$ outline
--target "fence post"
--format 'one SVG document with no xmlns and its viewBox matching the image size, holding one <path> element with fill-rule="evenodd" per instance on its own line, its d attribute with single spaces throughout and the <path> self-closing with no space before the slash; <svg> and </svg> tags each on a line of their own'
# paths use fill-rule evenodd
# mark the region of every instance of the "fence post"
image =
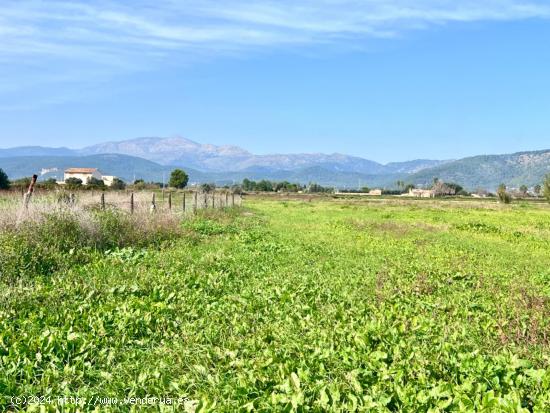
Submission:
<svg viewBox="0 0 550 413">
<path fill-rule="evenodd" d="M 168 207 L 170 211 L 172 207 L 172 194 L 173 193 L 169 192 L 168 197 Z"/>
<path fill-rule="evenodd" d="M 151 213 L 155 212 L 156 208 L 155 195 L 154 191 L 152 197 L 152 202 L 150 207 L 150 211 Z"/>
<path fill-rule="evenodd" d="M 193 199 L 193 213 L 195 213 L 197 209 L 197 199 L 198 193 L 196 192 L 194 192 Z"/>
<path fill-rule="evenodd" d="M 236 194 L 232 193 L 232 207 L 236 206 L 235 205 L 235 195 Z"/>
<path fill-rule="evenodd" d="M 215 204 L 216 194 L 214 191 L 212 194 L 212 208 L 215 209 Z"/>
<path fill-rule="evenodd" d="M 34 174 L 29 185 L 27 192 L 24 196 L 24 206 L 27 210 L 28 209 L 28 205 L 30 201 L 30 199 L 34 190 L 34 186 L 36 182 L 38 176 L 35 174 Z M 23 192 L 23 187 L 21 187 L 22 189 Z"/>
<path fill-rule="evenodd" d="M 184 213 L 185 213 L 186 207 L 186 194 L 184 191 L 183 193 L 182 208 Z"/>
<path fill-rule="evenodd" d="M 101 206 L 101 210 L 105 210 L 105 193 L 103 192 L 102 191 L 100 200 Z"/>
<path fill-rule="evenodd" d="M 132 192 L 130 196 L 130 209 L 132 215 L 134 212 L 134 193 Z"/>
<path fill-rule="evenodd" d="M 203 193 L 204 209 L 205 209 L 209 208 L 208 207 L 207 192 L 205 192 Z"/>
<path fill-rule="evenodd" d="M 225 194 L 225 207 L 228 207 L 228 198 L 229 194 L 227 191 Z"/>
</svg>

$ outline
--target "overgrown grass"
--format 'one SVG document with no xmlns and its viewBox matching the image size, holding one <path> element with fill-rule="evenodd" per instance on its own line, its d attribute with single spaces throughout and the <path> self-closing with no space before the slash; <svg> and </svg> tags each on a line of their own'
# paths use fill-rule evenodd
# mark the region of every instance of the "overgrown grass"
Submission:
<svg viewBox="0 0 550 413">
<path fill-rule="evenodd" d="M 248 200 L 248 210 L 205 211 L 180 226 L 182 233 L 165 248 L 138 248 L 109 237 L 97 245 L 122 247 L 38 279 L 5 287 L 0 306 L 0 395 L 78 395 L 85 398 L 104 397 L 184 396 L 197 401 L 199 411 L 337 411 L 418 412 L 469 411 L 508 412 L 550 412 L 549 332 L 550 262 L 550 214 L 547 206 L 513 206 L 449 202 L 285 201 Z M 109 410 L 129 411 L 128 405 L 116 405 Z"/>
<path fill-rule="evenodd" d="M 62 208 L 38 213 L 30 219 L 4 226 L 0 234 L 0 280 L 4 283 L 16 282 L 24 278 L 50 275 L 59 270 L 67 270 L 72 266 L 87 263 L 97 255 L 109 250 L 131 247 L 135 248 L 154 247 L 158 248 L 165 242 L 176 239 L 183 234 L 180 216 L 169 214 L 139 214 L 133 215 L 114 209 L 101 210 L 96 208 L 86 210 Z"/>
</svg>

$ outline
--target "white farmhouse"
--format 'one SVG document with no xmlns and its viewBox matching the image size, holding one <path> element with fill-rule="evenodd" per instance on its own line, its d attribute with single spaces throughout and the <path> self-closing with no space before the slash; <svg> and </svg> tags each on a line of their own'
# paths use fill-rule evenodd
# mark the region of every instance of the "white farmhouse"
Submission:
<svg viewBox="0 0 550 413">
<path fill-rule="evenodd" d="M 97 168 L 69 168 L 64 171 L 64 179 L 65 183 L 69 178 L 76 178 L 81 180 L 84 185 L 86 185 L 89 179 L 93 177 L 99 180 L 102 180 L 102 175 Z"/>
</svg>

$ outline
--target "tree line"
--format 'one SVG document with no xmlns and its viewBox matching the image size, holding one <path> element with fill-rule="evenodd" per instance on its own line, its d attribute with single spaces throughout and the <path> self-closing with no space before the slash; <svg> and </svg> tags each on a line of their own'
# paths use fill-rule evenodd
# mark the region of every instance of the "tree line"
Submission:
<svg viewBox="0 0 550 413">
<path fill-rule="evenodd" d="M 188 175 L 183 169 L 175 169 L 171 172 L 168 184 L 157 182 L 146 182 L 142 179 L 135 180 L 130 186 L 119 178 L 114 178 L 111 185 L 107 186 L 104 181 L 93 177 L 89 178 L 85 185 L 80 179 L 74 177 L 68 178 L 65 182 L 65 187 L 72 190 L 81 189 L 93 189 L 104 190 L 108 189 L 121 190 L 130 187 L 134 189 L 152 189 L 169 187 L 179 189 L 185 188 L 190 180 Z M 276 181 L 264 180 L 256 181 L 245 178 L 240 185 L 234 185 L 226 188 L 230 189 L 234 192 L 249 191 L 257 192 L 334 193 L 336 188 L 323 186 L 316 183 L 311 183 L 307 185 L 285 181 Z M 469 195 L 460 184 L 445 182 L 435 177 L 429 189 L 433 190 L 435 196 Z M 0 167 L 0 191 L 12 188 L 21 189 L 28 188 L 32 178 L 27 177 L 14 180 L 10 180 L 6 173 Z M 550 174 L 546 174 L 542 183 L 534 186 L 533 191 L 536 196 L 543 196 L 550 201 Z M 408 184 L 400 180 L 396 182 L 398 190 L 383 190 L 382 193 L 388 195 L 397 195 L 405 193 L 416 187 L 412 184 Z M 501 183 L 497 190 L 496 196 L 502 202 L 507 203 L 511 202 L 512 195 L 505 185 Z M 36 183 L 36 188 L 53 189 L 58 186 L 58 182 L 52 178 Z M 205 183 L 200 186 L 201 192 L 210 192 L 216 188 L 215 184 Z M 527 185 L 521 185 L 515 195 L 524 196 L 529 196 Z M 355 192 L 368 193 L 371 188 L 364 187 L 347 192 Z M 488 195 L 487 191 L 480 190 L 476 192 Z"/>
</svg>

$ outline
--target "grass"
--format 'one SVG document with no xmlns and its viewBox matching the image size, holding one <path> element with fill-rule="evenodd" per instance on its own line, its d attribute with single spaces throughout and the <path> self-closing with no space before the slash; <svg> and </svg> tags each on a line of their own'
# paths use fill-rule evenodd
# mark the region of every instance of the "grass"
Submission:
<svg viewBox="0 0 550 413">
<path fill-rule="evenodd" d="M 543 412 L 550 411 L 550 370 L 548 356 L 550 333 L 550 210 L 543 204 L 498 205 L 485 202 L 380 200 L 272 200 L 246 199 L 246 209 L 203 211 L 181 224 L 181 234 L 162 246 L 132 245 L 96 252 L 87 260 L 33 277 L 29 272 L 22 282 L 3 283 L 0 295 L 0 394 L 11 396 L 35 395 L 105 397 L 183 396 L 195 401 L 196 411 L 392 411 L 415 412 L 462 411 Z M 112 410 L 129 411 L 128 405 L 117 405 Z M 9 407 L 9 398 L 3 399 L 0 406 Z"/>
</svg>

